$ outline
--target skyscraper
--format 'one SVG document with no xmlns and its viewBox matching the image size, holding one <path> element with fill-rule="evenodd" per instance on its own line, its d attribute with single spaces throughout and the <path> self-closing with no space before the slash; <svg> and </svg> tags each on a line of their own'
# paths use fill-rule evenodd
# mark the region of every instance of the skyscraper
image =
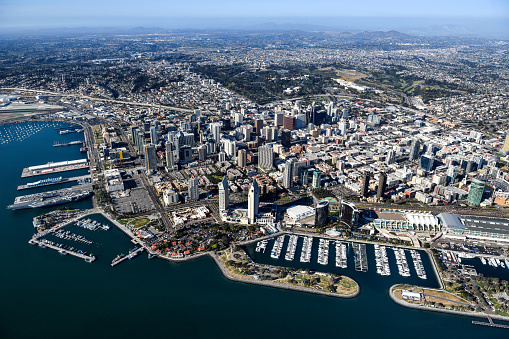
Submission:
<svg viewBox="0 0 509 339">
<path fill-rule="evenodd" d="M 370 174 L 365 172 L 362 184 L 362 189 L 361 193 L 362 197 L 363 197 L 367 198 L 369 194 L 369 188 Z"/>
<path fill-rule="evenodd" d="M 255 222 L 257 214 L 258 214 L 259 202 L 259 187 L 257 182 L 255 178 L 252 185 L 249 190 L 248 197 L 248 215 L 249 223 L 251 224 Z"/>
<path fill-rule="evenodd" d="M 195 201 L 199 199 L 199 192 L 198 179 L 195 177 L 193 177 L 189 179 L 188 186 L 188 197 L 189 201 Z"/>
<path fill-rule="evenodd" d="M 388 155 L 387 153 L 386 164 L 389 165 L 391 164 L 394 163 L 395 159 L 395 154 L 394 150 L 389 150 Z"/>
<path fill-rule="evenodd" d="M 207 146 L 205 145 L 200 145 L 198 148 L 198 160 L 201 161 L 205 161 L 207 157 Z"/>
<path fill-rule="evenodd" d="M 377 192 L 377 199 L 383 198 L 384 196 L 385 191 L 387 182 L 387 176 L 385 172 L 380 173 L 380 174 Z"/>
<path fill-rule="evenodd" d="M 214 123 L 210 124 L 210 130 L 212 134 L 214 141 L 215 139 L 215 144 L 218 145 L 220 140 L 220 135 L 221 127 L 220 123 Z"/>
<path fill-rule="evenodd" d="M 313 174 L 312 187 L 315 188 L 319 188 L 321 185 L 321 172 L 316 170 L 315 170 Z"/>
<path fill-rule="evenodd" d="M 168 140 L 165 144 L 166 150 L 165 149 L 166 159 L 166 165 L 167 169 L 173 169 L 175 162 L 174 156 L 172 143 L 169 141 Z"/>
<path fill-rule="evenodd" d="M 416 139 L 412 141 L 412 145 L 411 145 L 409 158 L 412 160 L 416 160 L 419 158 L 420 148 L 420 141 L 417 139 Z"/>
<path fill-rule="evenodd" d="M 292 130 L 294 129 L 294 117 L 287 115 L 285 115 L 283 119 L 283 128 L 291 131 Z"/>
<path fill-rule="evenodd" d="M 273 149 L 272 145 L 268 144 L 265 145 L 260 147 L 259 148 L 259 167 L 263 169 L 272 169 L 273 167 Z"/>
<path fill-rule="evenodd" d="M 308 184 L 308 173 L 309 173 L 308 169 L 302 169 L 301 176 L 301 183 L 303 186 L 307 186 Z"/>
<path fill-rule="evenodd" d="M 157 131 L 155 126 L 151 126 L 153 127 L 150 127 L 150 135 L 151 143 L 155 145 L 156 143 L 157 145 Z"/>
<path fill-rule="evenodd" d="M 238 157 L 237 161 L 238 167 L 243 168 L 247 167 L 246 166 L 247 160 L 247 153 L 245 149 L 242 149 L 238 151 Z"/>
<path fill-rule="evenodd" d="M 254 132 L 259 134 L 263 127 L 263 120 L 259 119 L 255 119 L 254 122 Z"/>
<path fill-rule="evenodd" d="M 324 201 L 320 201 L 317 205 L 315 211 L 315 226 L 320 226 L 324 225 L 327 221 L 328 219 L 329 205 L 329 201 L 325 200 Z"/>
<path fill-rule="evenodd" d="M 281 143 L 284 147 L 289 148 L 291 147 L 291 131 L 289 130 L 283 129 L 281 132 Z"/>
<path fill-rule="evenodd" d="M 430 171 L 433 169 L 435 157 L 432 155 L 422 155 L 420 158 L 419 164 L 420 168 L 424 170 L 429 172 Z"/>
<path fill-rule="evenodd" d="M 288 189 L 289 187 L 290 189 L 293 185 L 293 160 L 295 159 L 288 159 L 286 162 L 284 171 L 283 176 L 283 186 Z"/>
<path fill-rule="evenodd" d="M 219 189 L 219 210 L 222 211 L 227 210 L 229 206 L 229 187 L 228 182 L 226 176 L 225 176 L 221 182 L 220 182 L 218 187 Z"/>
<path fill-rule="evenodd" d="M 152 171 L 157 171 L 157 159 L 156 155 L 155 146 L 152 144 L 147 144 L 145 147 L 145 160 L 146 170 L 147 172 Z"/>
<path fill-rule="evenodd" d="M 469 190 L 467 201 L 469 205 L 475 206 L 479 206 L 483 199 L 484 191 L 486 187 L 485 183 L 474 179 L 471 184 Z"/>
</svg>

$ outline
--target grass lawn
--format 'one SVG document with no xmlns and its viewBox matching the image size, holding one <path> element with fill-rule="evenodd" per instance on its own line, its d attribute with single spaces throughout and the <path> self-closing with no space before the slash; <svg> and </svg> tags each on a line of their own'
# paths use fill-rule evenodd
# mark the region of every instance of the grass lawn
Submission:
<svg viewBox="0 0 509 339">
<path fill-rule="evenodd" d="M 130 224 L 135 228 L 139 228 L 145 226 L 149 221 L 149 219 L 147 218 L 141 218 L 131 221 Z"/>
</svg>

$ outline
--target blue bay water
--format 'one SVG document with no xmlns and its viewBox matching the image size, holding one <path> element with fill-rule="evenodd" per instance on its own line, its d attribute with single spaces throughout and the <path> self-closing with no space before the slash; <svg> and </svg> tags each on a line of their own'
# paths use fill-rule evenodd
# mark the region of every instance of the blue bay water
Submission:
<svg viewBox="0 0 509 339">
<path fill-rule="evenodd" d="M 196 337 L 219 338 L 312 338 L 320 336 L 368 338 L 428 338 L 433 336 L 441 338 L 508 338 L 509 331 L 472 325 L 470 318 L 404 308 L 391 301 L 388 295 L 388 286 L 401 281 L 393 264 L 391 277 L 381 277 L 376 274 L 371 256 L 368 273 L 353 272 L 349 274 L 361 284 L 361 295 L 353 299 L 341 299 L 234 282 L 226 280 L 209 257 L 178 264 L 156 259 L 149 260 L 144 253 L 113 268 L 109 265 L 116 254 L 125 253 L 134 246 L 128 237 L 113 227 L 108 231 L 90 231 L 71 227 L 70 230 L 93 240 L 94 244 L 76 246 L 97 255 L 98 260 L 90 264 L 71 256 L 62 256 L 55 251 L 27 244 L 34 231 L 31 218 L 54 208 L 46 209 L 13 211 L 5 209 L 17 195 L 33 193 L 35 190 L 15 191 L 18 185 L 45 177 L 21 179 L 21 168 L 53 161 L 71 160 L 83 157 L 78 146 L 52 147 L 55 141 L 79 140 L 78 134 L 59 135 L 51 125 L 23 140 L 0 144 L 0 178 L 2 183 L 0 199 L 0 306 L 0 338 L 103 338 L 158 337 L 169 338 Z M 6 137 L 6 129 L 29 129 L 29 124 L 13 126 L 0 126 L 0 136 Z M 70 205 L 85 208 L 92 207 L 89 199 Z M 87 173 L 76 171 L 58 174 L 67 177 Z M 434 285 L 431 269 L 426 267 L 430 284 Z M 91 217 L 106 223 L 101 215 Z M 411 283 L 418 283 L 420 279 L 414 277 Z M 54 189 L 62 187 L 58 185 L 45 189 Z M 368 246 L 368 257 L 373 255 Z"/>
</svg>

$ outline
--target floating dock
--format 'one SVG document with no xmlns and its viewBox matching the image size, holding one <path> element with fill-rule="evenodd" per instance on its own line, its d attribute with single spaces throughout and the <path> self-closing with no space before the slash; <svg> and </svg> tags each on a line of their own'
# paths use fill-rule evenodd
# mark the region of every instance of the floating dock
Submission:
<svg viewBox="0 0 509 339">
<path fill-rule="evenodd" d="M 473 321 L 472 320 L 472 324 L 487 326 L 492 327 L 509 329 L 509 325 L 497 324 L 495 324 L 490 316 L 487 316 L 489 322 Z"/>
<path fill-rule="evenodd" d="M 50 162 L 44 165 L 40 165 L 28 167 L 23 169 L 21 177 L 23 178 L 56 173 L 81 169 L 88 168 L 89 164 L 87 159 L 79 159 L 77 160 L 67 161 L 52 163 L 54 162 Z"/>
<path fill-rule="evenodd" d="M 60 181 L 50 182 L 42 184 L 34 185 L 28 185 L 30 184 L 22 185 L 18 186 L 17 189 L 18 191 L 28 189 L 42 187 L 53 185 L 60 184 L 77 181 L 82 180 L 87 180 L 91 179 L 91 175 L 83 175 L 85 176 L 80 176 L 69 178 L 64 178 Z"/>
</svg>

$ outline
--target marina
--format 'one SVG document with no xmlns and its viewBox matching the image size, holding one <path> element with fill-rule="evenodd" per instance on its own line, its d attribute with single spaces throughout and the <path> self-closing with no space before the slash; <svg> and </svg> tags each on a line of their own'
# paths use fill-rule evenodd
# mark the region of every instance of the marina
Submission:
<svg viewBox="0 0 509 339">
<path fill-rule="evenodd" d="M 77 183 L 83 182 L 85 183 L 90 181 L 91 177 L 90 175 L 82 175 L 84 176 L 80 176 L 68 178 L 57 177 L 55 178 L 51 178 L 40 180 L 36 182 L 28 183 L 23 185 L 19 185 L 17 188 L 18 191 L 28 189 L 53 185 L 66 183 L 71 182 L 79 182 Z"/>
<path fill-rule="evenodd" d="M 282 235 L 277 237 L 275 242 L 274 243 L 271 253 L 271 258 L 275 259 L 279 259 L 283 245 L 285 237 L 285 235 Z"/>
<path fill-rule="evenodd" d="M 265 253 L 266 247 L 268 243 L 268 240 L 264 240 L 257 242 L 256 252 L 260 252 Z"/>
<path fill-rule="evenodd" d="M 411 255 L 414 263 L 414 267 L 419 278 L 423 279 L 427 279 L 426 273 L 424 268 L 420 254 L 415 250 L 410 250 Z"/>
<path fill-rule="evenodd" d="M 346 243 L 336 241 L 335 245 L 336 251 L 336 267 L 345 268 L 347 268 L 347 247 L 348 247 Z"/>
<path fill-rule="evenodd" d="M 88 219 L 83 219 L 78 221 L 75 226 L 93 231 L 100 230 L 109 230 L 109 226 L 98 222 L 98 221 L 87 218 Z"/>
<path fill-rule="evenodd" d="M 28 244 L 37 245 L 42 248 L 49 248 L 57 251 L 61 254 L 66 255 L 68 254 L 85 260 L 87 262 L 92 262 L 96 260 L 96 258 L 93 254 L 89 254 L 82 250 L 76 249 L 76 248 L 53 242 L 46 239 L 39 239 L 35 237 L 30 240 Z"/>
<path fill-rule="evenodd" d="M 92 241 L 87 239 L 83 236 L 82 235 L 78 235 L 69 231 L 66 231 L 62 229 L 60 229 L 52 233 L 55 237 L 66 240 L 74 241 L 83 243 L 89 245 L 94 243 Z"/>
<path fill-rule="evenodd" d="M 80 159 L 76 160 L 57 162 L 49 162 L 43 165 L 31 166 L 23 169 L 21 177 L 23 178 L 50 174 L 76 170 L 88 168 L 89 164 L 87 159 Z"/>
<path fill-rule="evenodd" d="M 399 274 L 406 277 L 410 276 L 410 269 L 408 265 L 407 259 L 405 254 L 405 250 L 401 248 L 393 248 L 395 256 Z"/>
<path fill-rule="evenodd" d="M 319 239 L 318 256 L 318 263 L 322 265 L 326 265 L 328 264 L 329 250 L 329 240 L 326 240 L 321 238 Z"/>
<path fill-rule="evenodd" d="M 355 269 L 356 271 L 367 272 L 368 268 L 368 263 L 367 259 L 366 246 L 365 244 L 357 243 L 353 243 L 354 255 L 355 265 Z"/>
<path fill-rule="evenodd" d="M 285 260 L 289 261 L 293 261 L 295 256 L 296 248 L 297 248 L 298 236 L 296 235 L 290 235 L 289 239 L 289 243 L 287 249 L 285 257 Z"/>
<path fill-rule="evenodd" d="M 392 274 L 391 273 L 387 254 L 386 247 L 382 245 L 375 244 L 374 247 L 375 251 L 376 269 L 377 273 L 384 276 L 388 276 Z"/>
<path fill-rule="evenodd" d="M 313 241 L 313 237 L 304 237 L 303 243 L 301 251 L 300 262 L 305 263 L 309 263 L 311 259 L 311 254 Z"/>
</svg>

